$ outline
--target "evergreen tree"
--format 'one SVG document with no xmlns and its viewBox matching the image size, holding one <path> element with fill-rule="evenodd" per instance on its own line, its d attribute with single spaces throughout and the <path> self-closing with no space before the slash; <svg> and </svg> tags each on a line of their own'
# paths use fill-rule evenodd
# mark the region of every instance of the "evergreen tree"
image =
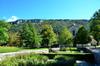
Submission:
<svg viewBox="0 0 100 66">
<path fill-rule="evenodd" d="M 88 32 L 84 27 L 85 26 L 80 26 L 80 27 L 74 39 L 74 44 L 83 44 L 81 45 L 86 44 L 91 41 L 89 37 L 89 33 Z"/>
</svg>

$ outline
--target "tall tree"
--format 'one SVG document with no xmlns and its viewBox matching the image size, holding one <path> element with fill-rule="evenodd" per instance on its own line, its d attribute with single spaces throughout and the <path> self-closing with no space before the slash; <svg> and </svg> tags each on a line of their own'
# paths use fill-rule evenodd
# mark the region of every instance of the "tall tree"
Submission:
<svg viewBox="0 0 100 66">
<path fill-rule="evenodd" d="M 51 47 L 53 45 L 57 42 L 57 37 L 53 30 L 53 27 L 52 29 L 51 25 L 46 24 L 42 26 L 43 28 L 41 32 L 43 40 L 42 38 L 42 45 L 47 47 Z"/>
<path fill-rule="evenodd" d="M 63 27 L 60 32 L 59 39 L 59 43 L 66 46 L 66 45 L 68 46 L 73 43 L 72 42 L 73 37 L 71 32 L 65 27 Z"/>
<path fill-rule="evenodd" d="M 7 44 L 9 38 L 8 33 L 9 27 L 10 29 L 10 24 L 9 24 L 6 22 L 2 20 L 0 20 L 0 44 L 2 45 Z"/>
<path fill-rule="evenodd" d="M 80 26 L 80 27 L 74 39 L 74 44 L 83 44 L 81 45 L 86 44 L 91 41 L 89 35 L 88 31 L 83 27 L 85 26 Z"/>
<path fill-rule="evenodd" d="M 99 10 L 95 12 L 93 16 L 90 20 L 90 30 L 91 34 L 95 37 L 93 38 L 96 39 L 97 43 L 98 46 L 100 39 L 99 35 L 100 37 L 100 8 Z"/>
<path fill-rule="evenodd" d="M 0 45 L 4 45 L 7 44 L 9 37 L 7 31 L 7 29 L 5 28 L 1 28 L 0 26 Z"/>
<path fill-rule="evenodd" d="M 40 47 L 40 45 L 41 39 L 36 30 L 32 23 L 27 23 L 23 24 L 23 26 L 21 32 L 20 30 L 21 41 L 23 46 L 26 47 L 32 48 L 36 47 Z"/>
</svg>

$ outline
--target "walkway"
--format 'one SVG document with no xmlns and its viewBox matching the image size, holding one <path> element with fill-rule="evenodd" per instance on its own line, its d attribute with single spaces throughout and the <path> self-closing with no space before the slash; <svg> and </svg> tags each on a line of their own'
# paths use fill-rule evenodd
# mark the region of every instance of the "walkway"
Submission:
<svg viewBox="0 0 100 66">
<path fill-rule="evenodd" d="M 24 54 L 35 53 L 48 53 L 48 49 L 43 49 L 41 50 L 23 50 L 16 52 L 3 53 L 0 53 L 0 61 L 4 59 L 4 58 L 9 56 L 10 57 L 20 54 Z"/>
</svg>

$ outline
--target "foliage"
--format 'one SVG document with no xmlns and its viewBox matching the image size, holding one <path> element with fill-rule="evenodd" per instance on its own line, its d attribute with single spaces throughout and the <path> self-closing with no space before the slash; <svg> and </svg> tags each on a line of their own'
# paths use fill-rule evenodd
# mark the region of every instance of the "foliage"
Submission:
<svg viewBox="0 0 100 66">
<path fill-rule="evenodd" d="M 8 37 L 8 32 L 7 32 L 10 26 L 9 24 L 4 21 L 0 20 L 0 45 L 4 45 L 8 42 L 9 36 Z"/>
<path fill-rule="evenodd" d="M 7 22 L 3 20 L 0 20 L 0 28 L 7 28 L 5 29 L 9 30 L 11 26 L 12 25 Z"/>
<path fill-rule="evenodd" d="M 64 51 L 72 51 L 70 52 L 74 51 L 78 51 L 78 49 L 74 47 L 69 47 L 65 48 L 62 48 L 59 50 Z"/>
<path fill-rule="evenodd" d="M 77 44 L 86 44 L 91 41 L 89 35 L 88 31 L 83 27 L 85 26 L 80 26 L 80 27 L 74 39 L 74 43 Z"/>
<path fill-rule="evenodd" d="M 99 38 L 100 34 L 100 8 L 99 10 L 95 12 L 93 16 L 90 20 L 90 27 L 91 31 L 90 29 L 91 34 L 95 37 L 93 38 L 96 39 L 97 43 L 98 44 L 100 40 L 100 36 Z"/>
<path fill-rule="evenodd" d="M 73 66 L 75 62 L 75 59 L 72 57 L 65 56 L 61 55 L 57 55 L 53 58 L 58 62 L 59 62 L 60 66 L 62 64 L 64 66 L 65 65 L 69 66 Z"/>
<path fill-rule="evenodd" d="M 9 31 L 9 37 L 8 44 L 6 45 L 13 46 L 19 46 L 20 44 L 20 37 L 18 32 L 13 32 Z"/>
<path fill-rule="evenodd" d="M 100 25 L 96 25 L 93 30 L 92 33 L 92 34 L 97 41 L 98 43 L 100 40 Z"/>
<path fill-rule="evenodd" d="M 43 40 L 42 41 L 43 44 L 47 44 L 45 45 L 49 47 L 56 43 L 57 39 L 57 37 L 53 30 L 54 29 L 50 26 L 52 25 L 48 25 L 47 24 L 43 25 L 43 28 L 41 33 L 42 35 Z"/>
<path fill-rule="evenodd" d="M 31 24 L 33 23 L 25 23 L 27 24 L 23 24 L 22 31 L 21 29 L 20 33 L 22 44 L 24 47 L 28 47 L 31 48 L 36 47 L 40 47 L 40 44 L 41 40 L 40 35 L 39 36 L 35 29 L 35 27 Z"/>
<path fill-rule="evenodd" d="M 73 37 L 71 32 L 65 27 L 62 29 L 61 30 L 59 37 L 59 41 L 61 45 L 65 45 L 65 46 L 69 44 L 72 44 L 72 41 Z"/>
<path fill-rule="evenodd" d="M 60 56 L 57 55 L 54 59 L 53 61 L 47 61 L 49 60 L 47 56 L 35 54 L 20 54 L 22 55 L 18 55 L 14 57 L 8 57 L 2 61 L 0 62 L 0 66 L 62 66 L 60 65 L 64 66 L 68 65 L 66 66 L 73 66 L 74 64 L 75 63 L 73 58 L 65 56 L 59 55 Z M 63 60 L 63 59 L 67 60 L 63 62 Z M 58 60 L 58 59 L 62 59 L 62 60 Z"/>
<path fill-rule="evenodd" d="M 9 38 L 6 28 L 0 28 L 0 45 L 5 45 L 7 42 Z"/>
<path fill-rule="evenodd" d="M 24 55 L 20 55 L 13 57 L 9 57 L 1 62 L 0 61 L 0 66 L 45 66 L 47 64 L 45 62 L 47 61 L 48 57 L 42 55 L 32 54 L 26 54 L 28 55 L 22 54 Z"/>
</svg>

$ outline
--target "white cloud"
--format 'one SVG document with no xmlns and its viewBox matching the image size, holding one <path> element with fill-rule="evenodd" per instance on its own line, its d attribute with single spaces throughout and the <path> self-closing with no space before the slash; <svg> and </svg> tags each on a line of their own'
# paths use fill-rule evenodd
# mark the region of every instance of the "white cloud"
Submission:
<svg viewBox="0 0 100 66">
<path fill-rule="evenodd" d="M 16 16 L 12 16 L 6 20 L 9 22 L 14 21 L 15 21 L 19 18 Z"/>
</svg>

